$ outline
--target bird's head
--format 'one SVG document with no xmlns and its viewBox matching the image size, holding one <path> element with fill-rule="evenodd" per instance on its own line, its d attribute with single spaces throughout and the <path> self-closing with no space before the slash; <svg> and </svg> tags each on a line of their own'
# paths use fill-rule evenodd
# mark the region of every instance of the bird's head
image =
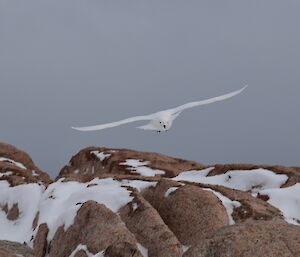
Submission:
<svg viewBox="0 0 300 257">
<path fill-rule="evenodd" d="M 157 126 L 158 126 L 160 131 L 166 131 L 170 129 L 172 125 L 172 115 L 168 113 L 162 113 L 159 117 L 157 121 Z"/>
<path fill-rule="evenodd" d="M 160 119 L 159 124 L 159 126 L 161 131 L 167 131 L 170 127 L 169 122 L 167 121 L 161 121 Z"/>
</svg>

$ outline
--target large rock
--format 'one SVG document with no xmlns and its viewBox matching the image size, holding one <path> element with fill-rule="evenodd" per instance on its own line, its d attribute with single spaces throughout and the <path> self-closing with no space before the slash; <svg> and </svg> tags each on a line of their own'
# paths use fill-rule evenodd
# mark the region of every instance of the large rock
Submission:
<svg viewBox="0 0 300 257">
<path fill-rule="evenodd" d="M 40 170 L 34 163 L 28 154 L 22 151 L 11 145 L 3 143 L 0 143 L 0 180 L 5 180 L 9 182 L 11 186 L 14 186 L 22 184 L 33 183 L 37 183 L 47 185 L 52 182 L 47 173 Z"/>
<path fill-rule="evenodd" d="M 300 182 L 300 167 L 294 167 L 274 166 L 266 165 L 238 164 L 227 164 L 205 165 L 194 162 L 166 156 L 161 154 L 146 152 L 142 152 L 125 149 L 119 149 L 100 147 L 89 147 L 82 150 L 71 158 L 70 162 L 60 172 L 58 179 L 63 177 L 84 182 L 88 181 L 96 177 L 106 175 L 130 175 L 137 174 L 124 165 L 119 165 L 129 159 L 139 160 L 142 162 L 147 161 L 150 163 L 145 166 L 155 169 L 165 171 L 165 174 L 156 176 L 169 177 L 177 176 L 181 171 L 198 170 L 213 166 L 214 168 L 209 174 L 209 176 L 225 173 L 230 170 L 249 170 L 262 168 L 270 170 L 278 174 L 286 174 L 289 179 L 283 186 L 285 187 L 293 185 Z"/>
<path fill-rule="evenodd" d="M 136 173 L 125 165 L 120 165 L 130 159 L 138 160 L 142 162 L 150 162 L 144 166 L 146 166 L 158 170 L 162 170 L 166 173 L 163 175 L 158 175 L 156 176 L 172 177 L 177 176 L 180 172 L 193 169 L 202 169 L 206 166 L 194 162 L 170 157 L 155 153 L 142 152 L 124 149 L 114 149 L 99 147 L 90 147 L 82 150 L 71 159 L 69 164 L 62 169 L 57 179 L 64 177 L 84 182 L 88 181 L 96 177 L 106 174 L 114 175 L 119 174 L 127 175 Z"/>
<path fill-rule="evenodd" d="M 125 242 L 138 252 L 136 245 L 137 242 L 134 236 L 126 227 L 118 215 L 114 213 L 103 205 L 97 203 L 93 201 L 89 201 L 82 205 L 82 206 L 78 212 L 74 222 L 65 232 L 63 226 L 58 228 L 51 243 L 49 253 L 49 257 L 62 257 L 69 256 L 76 249 L 79 244 L 85 245 L 91 253 L 95 254 L 107 248 L 112 245 Z M 140 257 L 138 254 L 136 257 Z"/>
<path fill-rule="evenodd" d="M 47 236 L 49 232 L 49 229 L 47 224 L 44 223 L 39 226 L 38 231 L 34 239 L 33 243 L 33 247 L 35 255 L 35 257 L 44 257 L 47 251 Z"/>
<path fill-rule="evenodd" d="M 224 196 L 230 199 L 230 200 L 239 202 L 240 206 L 233 209 L 232 217 L 235 222 L 238 223 L 244 222 L 250 220 L 266 220 L 279 219 L 283 219 L 281 212 L 276 208 L 267 203 L 264 198 L 259 195 L 258 197 L 253 197 L 250 193 L 242 191 L 227 188 L 223 186 L 213 185 L 200 184 L 198 183 L 186 182 L 187 184 L 202 188 L 208 188 L 220 193 Z"/>
<path fill-rule="evenodd" d="M 191 185 L 183 185 L 176 182 L 165 180 L 161 180 L 155 188 L 152 187 L 144 191 L 143 195 L 159 213 L 163 220 L 179 239 L 182 244 L 189 246 L 193 246 L 206 237 L 213 234 L 222 227 L 228 225 L 228 216 L 226 210 L 221 202 L 212 192 L 204 190 L 199 187 Z"/>
<path fill-rule="evenodd" d="M 21 257 L 19 256 L 27 257 L 35 257 L 32 249 L 31 249 L 27 246 L 19 243 L 7 241 L 0 241 L 0 257 Z"/>
<path fill-rule="evenodd" d="M 162 257 L 178 257 L 182 256 L 182 251 L 180 243 L 172 231 L 168 227 L 164 222 L 157 211 L 137 192 L 133 192 L 134 198 L 132 202 L 128 204 L 120 210 L 120 215 L 122 219 L 125 223 L 129 230 L 135 235 L 137 239 L 142 245 L 148 249 L 149 256 Z"/>
<path fill-rule="evenodd" d="M 185 257 L 266 257 L 296 257 L 300 256 L 300 227 L 293 225 L 289 225 L 282 221 L 252 221 L 236 225 L 224 227 L 212 236 L 199 242 L 198 246 L 193 248 L 186 252 Z"/>
</svg>

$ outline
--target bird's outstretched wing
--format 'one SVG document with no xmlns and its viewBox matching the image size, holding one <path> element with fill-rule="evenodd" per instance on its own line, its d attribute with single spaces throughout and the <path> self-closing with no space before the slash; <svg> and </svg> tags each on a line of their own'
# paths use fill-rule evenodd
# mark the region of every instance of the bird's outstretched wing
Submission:
<svg viewBox="0 0 300 257">
<path fill-rule="evenodd" d="M 83 127 L 73 127 L 71 128 L 77 130 L 82 131 L 93 131 L 105 129 L 114 127 L 129 123 L 138 121 L 151 120 L 152 120 L 152 115 L 147 115 L 145 116 L 138 116 L 129 118 L 115 122 L 103 124 L 91 126 Z"/>
<path fill-rule="evenodd" d="M 225 100 L 235 96 L 239 94 L 247 88 L 248 86 L 246 85 L 241 89 L 224 95 L 208 99 L 200 101 L 191 102 L 168 110 L 169 111 L 170 111 L 174 114 L 180 113 L 182 111 L 186 109 L 187 109 L 203 105 L 211 104 L 212 103 Z"/>
</svg>

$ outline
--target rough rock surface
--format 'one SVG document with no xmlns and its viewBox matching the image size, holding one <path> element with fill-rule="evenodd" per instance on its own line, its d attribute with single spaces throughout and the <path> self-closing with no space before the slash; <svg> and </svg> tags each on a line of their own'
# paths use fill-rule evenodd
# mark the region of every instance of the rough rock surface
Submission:
<svg viewBox="0 0 300 257">
<path fill-rule="evenodd" d="M 300 256 L 300 229 L 296 226 L 287 224 L 281 221 L 254 221 L 241 224 L 225 227 L 221 229 L 215 234 L 207 239 L 200 242 L 198 246 L 190 249 L 184 256 L 187 257 L 230 257 L 234 256 L 251 257 L 296 257 Z"/>
<path fill-rule="evenodd" d="M 119 243 L 116 243 L 108 247 L 105 251 L 105 257 L 142 257 L 140 253 L 137 249 L 136 246 L 127 242 L 123 242 Z"/>
<path fill-rule="evenodd" d="M 74 257 L 88 257 L 88 256 L 85 251 L 81 250 L 77 252 Z"/>
<path fill-rule="evenodd" d="M 282 218 L 280 211 L 266 202 L 267 199 L 261 199 L 259 195 L 256 198 L 247 192 L 231 189 L 222 186 L 214 185 L 209 185 L 186 182 L 188 184 L 203 188 L 209 188 L 215 191 L 220 193 L 228 198 L 233 201 L 238 201 L 241 205 L 240 207 L 234 208 L 232 216 L 236 223 L 244 222 L 248 220 L 269 220 L 273 219 Z"/>
<path fill-rule="evenodd" d="M 33 246 L 34 252 L 36 257 L 41 257 L 45 256 L 47 249 L 47 237 L 49 230 L 47 224 L 44 223 L 39 226 L 38 231 L 35 237 L 33 242 Z"/>
<path fill-rule="evenodd" d="M 203 184 L 185 181 L 175 181 L 174 177 L 184 171 L 197 170 L 212 167 L 194 162 L 182 160 L 154 153 L 147 153 L 123 149 L 113 149 L 98 147 L 88 147 L 72 157 L 71 162 L 62 169 L 57 179 L 64 178 L 65 182 L 69 181 L 88 182 L 95 178 L 112 178 L 125 184 L 129 181 L 133 182 L 131 187 L 122 185 L 130 192 L 131 200 L 114 213 L 104 205 L 90 200 L 85 202 L 77 201 L 82 205 L 77 212 L 73 223 L 66 230 L 62 225 L 54 232 L 47 223 L 39 224 L 39 211 L 30 222 L 30 226 L 35 232 L 30 242 L 25 241 L 33 247 L 33 251 L 26 245 L 0 240 L 0 256 L 13 257 L 46 257 L 89 257 L 104 251 L 104 257 L 140 257 L 148 255 L 148 257 L 254 257 L 300 257 L 300 226 L 288 224 L 280 210 L 270 204 L 268 195 L 257 195 L 223 186 Z M 36 183 L 48 186 L 52 182 L 48 175 L 35 166 L 29 155 L 10 145 L 0 143 L 0 180 L 6 180 L 13 187 L 28 183 Z M 300 182 L 300 167 L 290 167 L 242 164 L 216 164 L 210 171 L 208 176 L 213 176 L 231 171 L 239 170 L 267 169 L 277 174 L 285 174 L 289 179 L 280 187 L 287 188 Z M 18 202 L 0 201 L 0 217 L 12 223 L 20 221 L 23 214 Z M 123 164 L 132 159 L 134 164 L 143 165 L 142 169 L 150 169 L 164 172 L 145 177 L 132 167 Z M 231 206 L 233 211 L 228 214 L 228 207 L 221 201 L 222 197 L 240 204 Z M 52 240 L 47 239 L 49 229 L 55 233 Z M 155 182 L 143 189 L 138 187 L 147 182 Z M 235 224 L 228 225 L 231 217 Z M 92 182 L 87 188 L 94 186 Z"/>
<path fill-rule="evenodd" d="M 58 178 L 65 177 L 84 182 L 88 181 L 95 177 L 109 174 L 110 175 L 124 175 L 137 174 L 124 165 L 119 165 L 130 159 L 140 160 L 141 162 L 146 161 L 150 162 L 146 166 L 151 168 L 165 171 L 164 177 L 173 177 L 178 175 L 181 171 L 195 169 L 203 169 L 205 166 L 195 162 L 172 158 L 170 157 L 155 153 L 147 153 L 124 149 L 113 149 L 94 147 L 87 147 L 71 158 L 69 165 L 65 166 L 61 171 Z M 94 152 L 102 153 L 107 156 L 101 160 Z"/>
<path fill-rule="evenodd" d="M 47 173 L 40 170 L 34 163 L 28 154 L 22 151 L 11 145 L 3 143 L 0 143 L 0 180 L 5 180 L 9 182 L 13 186 L 30 183 L 38 183 L 47 185 L 52 182 Z"/>
<path fill-rule="evenodd" d="M 33 251 L 28 247 L 22 244 L 14 242 L 6 241 L 0 241 L 0 257 L 21 257 L 19 256 L 28 257 L 35 257 Z"/>
<path fill-rule="evenodd" d="M 164 221 L 168 226 L 176 235 L 182 244 L 192 246 L 206 237 L 214 233 L 219 229 L 228 224 L 228 216 L 224 207 L 220 201 L 212 192 L 206 191 L 199 187 L 191 185 L 180 185 L 176 182 L 161 180 L 155 188 L 152 187 L 144 191 L 144 196 L 159 213 Z M 166 194 L 170 188 L 174 188 L 168 195 Z M 214 216 L 213 220 L 211 217 L 212 213 Z"/>
<path fill-rule="evenodd" d="M 173 233 L 164 222 L 157 211 L 138 193 L 134 191 L 133 195 L 135 196 L 133 201 L 120 210 L 120 215 L 122 219 L 125 223 L 128 228 L 136 237 L 139 242 L 148 249 L 149 256 L 156 256 L 173 257 L 182 256 L 182 252 L 181 245 L 179 241 Z"/>
<path fill-rule="evenodd" d="M 71 225 L 65 232 L 63 227 L 60 227 L 56 232 L 50 246 L 49 257 L 60 257 L 69 256 L 76 248 L 80 244 L 86 245 L 89 251 L 95 254 L 105 249 L 114 244 L 124 242 L 130 244 L 137 251 L 135 238 L 127 228 L 118 215 L 117 215 L 104 206 L 93 201 L 89 201 L 84 203 L 78 212 L 73 225 Z"/>
</svg>

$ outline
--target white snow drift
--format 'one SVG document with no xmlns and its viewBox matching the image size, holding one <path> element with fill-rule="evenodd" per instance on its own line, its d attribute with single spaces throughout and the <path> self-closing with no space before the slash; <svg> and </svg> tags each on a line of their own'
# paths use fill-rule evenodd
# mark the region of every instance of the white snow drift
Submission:
<svg viewBox="0 0 300 257">
<path fill-rule="evenodd" d="M 32 222 L 39 211 L 39 224 L 45 223 L 49 226 L 48 242 L 52 239 L 58 227 L 64 225 L 64 230 L 72 225 L 77 212 L 85 201 L 92 200 L 104 205 L 115 213 L 123 206 L 132 201 L 133 198 L 126 186 L 136 188 L 140 191 L 156 184 L 152 182 L 128 180 L 120 181 L 113 180 L 112 178 L 100 179 L 97 178 L 87 183 L 81 183 L 74 181 L 65 182 L 61 179 L 53 184 L 49 185 L 47 189 L 37 184 L 28 184 L 10 187 L 7 181 L 0 181 L 0 208 L 7 204 L 9 210 L 14 204 L 18 204 L 20 215 L 16 221 L 11 221 L 7 219 L 5 212 L 0 209 L 0 240 L 5 240 L 16 241 L 21 243 L 25 242 L 30 245 L 32 245 L 31 239 L 37 231 L 32 231 Z"/>
<path fill-rule="evenodd" d="M 141 175 L 143 176 L 147 176 L 164 175 L 165 173 L 165 171 L 150 168 L 145 165 L 150 165 L 150 162 L 148 161 L 141 162 L 140 160 L 132 159 L 128 159 L 124 162 L 119 164 L 122 165 L 128 166 L 128 168 L 126 168 L 132 172 L 132 173 L 136 173 Z"/>
<path fill-rule="evenodd" d="M 212 176 L 207 176 L 210 171 L 214 169 L 213 167 L 207 169 L 198 171 L 191 171 L 183 172 L 173 179 L 177 181 L 186 181 L 205 184 L 220 185 L 228 188 L 251 192 L 253 196 L 257 196 L 258 193 L 262 195 L 268 195 L 269 197 L 268 203 L 279 209 L 282 213 L 286 221 L 292 224 L 300 225 L 300 185 L 299 183 L 293 186 L 285 188 L 281 188 L 282 185 L 287 182 L 288 176 L 281 174 L 277 174 L 269 170 L 262 169 L 250 170 L 235 170 L 229 171 L 224 174 Z M 226 208 L 226 203 L 222 201 Z"/>
<path fill-rule="evenodd" d="M 24 166 L 25 165 L 21 163 L 8 158 L 2 157 L 0 157 L 0 162 L 7 162 L 17 167 L 25 170 L 28 169 Z"/>
<path fill-rule="evenodd" d="M 221 185 L 226 187 L 243 191 L 250 191 L 256 193 L 264 189 L 274 188 L 278 188 L 286 182 L 288 178 L 286 175 L 278 175 L 271 171 L 263 169 L 247 170 L 237 170 L 229 171 L 224 174 L 212 176 L 207 176 L 210 171 L 215 168 L 210 168 L 200 171 L 189 171 L 180 173 L 174 180 L 181 181 L 187 181 L 206 184 L 217 185 Z"/>
</svg>

